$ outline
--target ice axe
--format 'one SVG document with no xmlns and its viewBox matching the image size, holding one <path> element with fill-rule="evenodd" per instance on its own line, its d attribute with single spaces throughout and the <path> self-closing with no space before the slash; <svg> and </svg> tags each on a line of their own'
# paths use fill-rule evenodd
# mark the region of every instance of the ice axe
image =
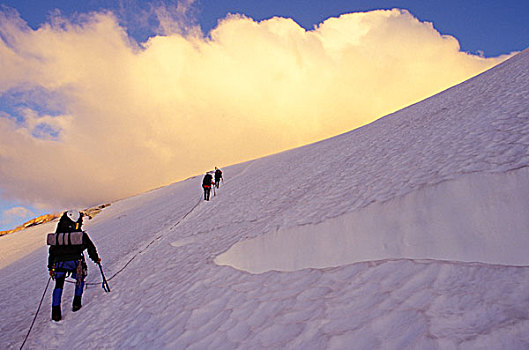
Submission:
<svg viewBox="0 0 529 350">
<path fill-rule="evenodd" d="M 103 282 L 102 283 L 102 287 L 104 291 L 108 293 L 109 292 L 111 291 L 108 283 L 103 272 L 103 270 L 101 265 L 99 262 L 97 263 L 100 269 L 100 271 L 102 278 Z"/>
</svg>

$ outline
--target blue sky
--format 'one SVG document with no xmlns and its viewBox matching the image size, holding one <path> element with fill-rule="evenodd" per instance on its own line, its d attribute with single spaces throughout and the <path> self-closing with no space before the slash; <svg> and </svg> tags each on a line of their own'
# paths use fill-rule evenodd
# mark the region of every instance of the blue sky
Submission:
<svg viewBox="0 0 529 350">
<path fill-rule="evenodd" d="M 308 30 L 329 18 L 348 13 L 397 8 L 405 9 L 422 22 L 431 22 L 436 30 L 442 34 L 451 35 L 459 41 L 462 51 L 493 57 L 525 49 L 529 44 L 529 0 L 480 1 L 476 0 L 412 1 L 369 0 L 355 1 L 333 0 L 308 0 L 304 1 L 290 0 L 268 0 L 252 1 L 230 0 L 189 0 L 179 3 L 175 1 L 154 1 L 148 2 L 133 0 L 110 1 L 106 0 L 4 0 L 0 2 L 6 8 L 14 8 L 32 29 L 37 29 L 44 23 L 49 22 L 54 12 L 59 11 L 65 17 L 74 19 L 77 15 L 94 11 L 112 11 L 130 36 L 140 43 L 157 34 L 158 24 L 156 16 L 149 16 L 153 8 L 164 4 L 169 12 L 177 10 L 177 6 L 186 5 L 184 11 L 178 15 L 188 25 L 199 25 L 204 35 L 217 26 L 217 22 L 230 13 L 240 13 L 258 21 L 276 16 L 291 18 L 302 27 Z M 0 230 L 12 228 L 35 216 L 49 212 L 53 208 L 41 209 L 20 200 L 0 196 Z M 12 114 L 10 108 L 16 104 L 17 95 L 0 95 L 0 110 Z M 35 98 L 34 109 L 46 109 L 47 114 L 54 115 L 56 106 L 48 105 L 46 101 L 54 99 L 49 96 L 43 101 Z M 43 133 L 53 137 L 57 131 L 35 127 L 33 136 Z M 5 211 L 15 207 L 21 207 L 8 216 Z M 0 179 L 0 195 L 4 192 Z M 46 93 L 37 91 L 39 97 Z M 26 95 L 23 100 L 28 104 Z"/>
<path fill-rule="evenodd" d="M 519 0 L 402 0 L 286 0 L 196 0 L 191 6 L 190 16 L 199 24 L 205 33 L 215 27 L 219 19 L 223 18 L 229 13 L 242 13 L 256 20 L 266 19 L 275 16 L 279 16 L 292 18 L 305 29 L 309 29 L 328 18 L 346 13 L 395 8 L 407 9 L 420 20 L 432 22 L 439 33 L 452 35 L 458 39 L 464 52 L 482 52 L 488 57 L 522 50 L 527 47 L 529 35 L 529 1 Z M 119 14 L 121 20 L 127 27 L 131 36 L 140 41 L 153 34 L 150 30 L 133 19 L 139 10 L 146 10 L 153 4 L 165 3 L 173 6 L 177 1 L 97 0 L 74 1 L 70 0 L 2 0 L 2 4 L 17 9 L 23 19 L 35 28 L 47 21 L 51 12 L 58 8 L 65 16 L 92 11 L 110 10 Z"/>
<path fill-rule="evenodd" d="M 309 29 L 329 17 L 351 12 L 367 11 L 377 9 L 403 8 L 408 10 L 422 21 L 432 22 L 437 30 L 444 34 L 449 34 L 454 36 L 459 40 L 463 50 L 472 52 L 483 51 L 486 56 L 494 56 L 513 51 L 525 49 L 528 45 L 529 31 L 529 1 L 517 0 L 494 1 L 486 0 L 450 0 L 434 1 L 415 0 L 401 1 L 397 0 L 375 1 L 370 0 L 356 1 L 320 1 L 316 0 L 302 1 L 283 1 L 279 0 L 267 1 L 240 1 L 234 0 L 224 1 L 208 0 L 201 2 L 201 9 L 204 13 L 200 19 L 201 26 L 206 30 L 215 25 L 217 18 L 230 11 L 241 12 L 255 19 L 262 19 L 277 15 L 294 18 L 304 28 Z"/>
</svg>

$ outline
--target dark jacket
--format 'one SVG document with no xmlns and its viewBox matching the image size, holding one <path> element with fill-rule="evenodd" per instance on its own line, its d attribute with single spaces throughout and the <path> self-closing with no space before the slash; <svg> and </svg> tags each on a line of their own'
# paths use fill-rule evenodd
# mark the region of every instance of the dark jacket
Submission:
<svg viewBox="0 0 529 350">
<path fill-rule="evenodd" d="M 217 183 L 222 177 L 222 171 L 219 169 L 218 168 L 215 172 L 215 179 Z"/>
<path fill-rule="evenodd" d="M 202 186 L 205 187 L 211 187 L 212 179 L 212 175 L 208 173 L 204 176 Z"/>
<path fill-rule="evenodd" d="M 87 233 L 81 230 L 82 221 L 82 217 L 75 223 L 69 219 L 66 215 L 63 215 L 59 221 L 57 226 L 56 233 L 79 232 L 83 232 L 83 243 L 80 245 L 53 245 L 49 247 L 48 268 L 50 271 L 56 262 L 69 261 L 75 261 L 83 258 L 83 251 L 87 249 L 89 257 L 95 262 L 99 261 L 99 258 L 96 247 L 90 239 Z"/>
</svg>

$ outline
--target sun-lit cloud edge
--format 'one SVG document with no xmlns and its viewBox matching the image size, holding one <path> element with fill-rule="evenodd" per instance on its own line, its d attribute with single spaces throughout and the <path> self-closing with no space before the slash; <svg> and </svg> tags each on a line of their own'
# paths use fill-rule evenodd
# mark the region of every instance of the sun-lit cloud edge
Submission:
<svg viewBox="0 0 529 350">
<path fill-rule="evenodd" d="M 508 57 L 486 58 L 461 51 L 457 39 L 438 33 L 431 23 L 421 22 L 405 10 L 386 10 L 348 14 L 326 20 L 312 30 L 305 30 L 291 19 L 277 17 L 259 22 L 240 14 L 229 15 L 218 23 L 217 27 L 205 35 L 197 29 L 182 31 L 170 7 L 157 10 L 165 32 L 142 43 L 135 43 L 111 12 L 85 14 L 81 20 L 71 21 L 58 15 L 36 30 L 31 29 L 14 11 L 0 11 L 0 59 L 4 68 L 0 73 L 0 101 L 7 101 L 0 111 L 0 174 L 4 196 L 42 205 L 82 207 L 131 195 L 220 166 L 236 163 L 316 141 L 353 129 L 452 86 L 495 65 Z"/>
</svg>

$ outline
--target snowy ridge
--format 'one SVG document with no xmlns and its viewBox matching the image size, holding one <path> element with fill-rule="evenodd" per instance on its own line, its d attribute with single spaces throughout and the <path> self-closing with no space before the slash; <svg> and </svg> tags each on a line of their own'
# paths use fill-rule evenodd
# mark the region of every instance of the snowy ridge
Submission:
<svg viewBox="0 0 529 350">
<path fill-rule="evenodd" d="M 215 260 L 219 265 L 227 265 L 253 273 L 260 273 L 272 270 L 283 271 L 292 271 L 308 268 L 326 268 L 364 261 L 404 258 L 441 260 L 529 266 L 529 235 L 523 234 L 529 226 L 527 207 L 529 195 L 529 168 L 522 168 L 508 173 L 467 175 L 433 186 L 421 188 L 405 195 L 380 203 L 374 203 L 364 208 L 315 224 L 297 226 L 285 230 L 281 229 L 252 239 L 239 242 Z"/>
<path fill-rule="evenodd" d="M 527 168 L 529 161 L 529 109 L 522 96 L 529 96 L 528 51 L 505 64 L 445 92 L 344 135 L 277 156 L 282 163 L 279 172 L 285 175 L 273 183 L 281 188 L 295 190 L 289 198 L 274 198 L 273 194 L 290 196 L 279 191 L 266 196 L 266 200 L 255 200 L 264 206 L 258 210 L 270 210 L 275 201 L 292 201 L 293 205 L 276 213 L 272 219 L 287 218 L 266 235 L 260 235 L 255 240 L 242 242 L 220 257 L 216 262 L 255 272 L 336 266 L 366 260 L 392 258 L 430 258 L 461 261 L 478 261 L 496 264 L 529 265 L 529 236 L 522 234 L 529 225 L 529 216 L 525 213 L 529 196 Z M 292 188 L 291 181 L 299 181 L 297 188 Z M 258 194 L 267 190 L 257 187 Z M 499 176 L 485 175 L 500 172 Z"/>
<path fill-rule="evenodd" d="M 112 204 L 85 226 L 98 248 L 108 277 L 118 273 L 110 282 L 113 291 L 105 295 L 99 286 L 91 286 L 85 291 L 83 308 L 75 314 L 69 310 L 73 288 L 66 288 L 63 297 L 64 322 L 50 323 L 50 290 L 25 348 L 34 349 L 280 349 L 482 349 L 529 349 L 529 267 L 496 265 L 527 263 L 501 260 L 507 256 L 520 257 L 528 237 L 524 208 L 528 208 L 529 118 L 529 51 L 525 51 L 494 69 L 429 99 L 346 134 L 297 149 L 223 169 L 226 180 L 211 202 L 201 202 L 200 176 Z M 28 235 L 18 232 L 8 239 L 0 237 L 0 256 L 15 246 L 28 248 L 1 260 L 0 273 L 1 313 L 0 348 L 15 349 L 21 346 L 47 280 L 45 234 L 54 228 L 45 225 Z M 291 272 L 273 271 L 254 274 L 214 263 L 222 254 L 259 239 L 265 240 L 276 232 L 301 236 L 267 256 L 242 249 L 224 263 L 250 256 L 264 270 L 275 268 L 267 261 L 282 256 L 296 256 L 298 246 L 309 250 L 327 242 L 351 240 L 365 245 L 346 258 L 330 265 L 314 264 L 313 254 L 302 252 Z M 503 254 L 479 264 L 459 261 L 480 261 L 475 254 L 491 252 L 474 246 L 480 237 L 492 246 L 503 242 Z M 99 282 L 97 267 L 90 263 L 88 282 Z M 344 258 L 334 243 L 319 251 Z M 435 250 L 452 253 L 454 247 L 461 248 L 457 257 L 435 256 Z M 463 221 L 469 225 L 460 232 L 452 231 Z M 450 212 L 458 202 L 465 211 Z M 422 215 L 409 216 L 420 206 Z M 305 240 L 309 234 L 320 241 Z"/>
</svg>

